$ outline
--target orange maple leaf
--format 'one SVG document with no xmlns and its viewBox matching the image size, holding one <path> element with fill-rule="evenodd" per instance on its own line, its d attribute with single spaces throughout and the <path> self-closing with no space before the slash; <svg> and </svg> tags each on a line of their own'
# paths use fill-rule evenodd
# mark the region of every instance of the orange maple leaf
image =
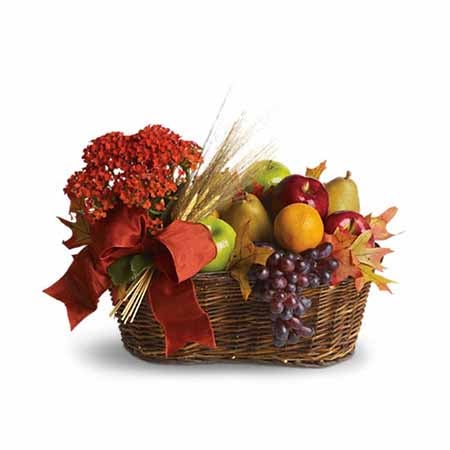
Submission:
<svg viewBox="0 0 450 450">
<path fill-rule="evenodd" d="M 306 176 L 312 178 L 318 179 L 319 181 L 320 177 L 326 168 L 326 161 L 327 160 L 323 161 L 317 166 L 313 168 L 307 168 L 306 171 Z"/>
<path fill-rule="evenodd" d="M 333 274 L 333 284 L 337 284 L 345 280 L 350 277 L 355 278 L 361 276 L 361 272 L 358 267 L 358 266 L 354 264 L 351 252 L 349 249 L 342 249 L 333 253 L 333 257 L 339 261 L 339 266 L 337 270 Z"/>
<path fill-rule="evenodd" d="M 341 230 L 337 229 L 334 234 L 330 235 L 326 234 L 323 241 L 330 242 L 333 246 L 333 257 L 339 261 L 339 267 L 333 275 L 332 281 L 334 285 L 350 277 L 354 278 L 356 288 L 359 292 L 367 282 L 373 282 L 382 290 L 390 291 L 388 284 L 392 281 L 376 273 L 375 270 L 383 271 L 384 267 L 382 266 L 381 261 L 385 255 L 393 251 L 388 248 L 374 247 L 371 241 L 372 231 L 369 230 L 357 236 L 351 233 L 347 230 Z"/>
<path fill-rule="evenodd" d="M 366 216 L 366 219 L 370 226 L 372 231 L 373 236 L 375 240 L 385 240 L 395 235 L 387 231 L 387 224 L 391 221 L 398 211 L 398 207 L 390 207 L 380 215 L 375 217 L 371 215 Z"/>
<path fill-rule="evenodd" d="M 352 245 L 355 240 L 357 236 L 348 231 L 350 230 L 337 228 L 333 234 L 325 234 L 323 240 L 332 244 L 334 251 L 338 251 L 342 249 L 348 249 Z"/>
</svg>

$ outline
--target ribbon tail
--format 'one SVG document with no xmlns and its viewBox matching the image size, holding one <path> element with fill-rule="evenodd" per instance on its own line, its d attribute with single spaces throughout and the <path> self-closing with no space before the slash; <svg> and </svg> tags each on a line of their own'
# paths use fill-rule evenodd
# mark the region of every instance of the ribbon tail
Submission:
<svg viewBox="0 0 450 450">
<path fill-rule="evenodd" d="M 92 257 L 87 247 L 78 254 L 65 274 L 55 283 L 43 291 L 47 294 L 64 303 L 66 307 L 71 330 L 73 330 L 83 319 L 96 310 L 98 302 L 98 298 L 107 288 L 110 282 L 106 274 L 99 272 L 96 268 Z"/>
<path fill-rule="evenodd" d="M 213 330 L 208 316 L 198 302 L 193 281 L 189 279 L 177 284 L 166 275 L 159 271 L 153 275 L 152 283 L 149 288 L 149 302 L 155 318 L 163 328 L 165 336 L 165 347 L 166 357 L 171 355 L 188 343 L 197 343 L 212 348 L 216 348 L 216 344 Z"/>
</svg>

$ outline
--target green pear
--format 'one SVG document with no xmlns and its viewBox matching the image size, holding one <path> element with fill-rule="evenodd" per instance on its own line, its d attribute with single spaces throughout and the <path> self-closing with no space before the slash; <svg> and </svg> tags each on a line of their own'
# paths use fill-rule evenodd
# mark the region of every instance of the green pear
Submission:
<svg viewBox="0 0 450 450">
<path fill-rule="evenodd" d="M 253 241 L 272 241 L 273 237 L 272 223 L 268 214 L 262 203 L 254 194 L 244 192 L 233 200 L 230 206 L 221 214 L 221 218 L 232 226 L 237 231 L 244 222 L 250 221 L 249 230 L 250 239 Z"/>
<path fill-rule="evenodd" d="M 351 211 L 360 212 L 360 204 L 358 190 L 356 183 L 351 178 L 351 172 L 348 170 L 345 177 L 338 177 L 325 184 L 329 197 L 328 215 L 340 211 Z"/>
</svg>

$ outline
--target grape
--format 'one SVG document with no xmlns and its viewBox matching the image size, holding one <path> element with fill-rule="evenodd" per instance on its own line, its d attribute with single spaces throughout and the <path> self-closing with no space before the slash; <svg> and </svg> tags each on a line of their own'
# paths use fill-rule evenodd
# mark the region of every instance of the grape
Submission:
<svg viewBox="0 0 450 450">
<path fill-rule="evenodd" d="M 286 254 L 286 258 L 291 259 L 289 260 L 295 261 L 297 257 L 297 255 L 291 252 L 289 252 Z"/>
<path fill-rule="evenodd" d="M 282 303 L 286 300 L 287 294 L 285 292 L 279 291 L 274 291 L 274 297 L 278 302 Z"/>
<path fill-rule="evenodd" d="M 277 290 L 281 290 L 285 288 L 287 286 L 287 282 L 286 278 L 282 276 L 278 276 L 278 277 L 273 278 L 272 283 L 272 287 Z"/>
<path fill-rule="evenodd" d="M 302 274 L 305 274 L 309 272 L 311 264 L 308 260 L 301 260 L 297 262 L 296 267 L 297 271 Z"/>
<path fill-rule="evenodd" d="M 331 271 L 335 271 L 339 267 L 339 263 L 337 259 L 332 258 L 327 261 L 328 267 Z"/>
<path fill-rule="evenodd" d="M 300 275 L 298 278 L 298 285 L 302 287 L 302 288 L 306 288 L 309 287 L 309 279 L 307 275 Z"/>
<path fill-rule="evenodd" d="M 300 337 L 296 332 L 292 331 L 290 333 L 289 331 L 289 336 L 287 340 L 287 343 L 290 344 L 296 344 L 299 342 L 300 338 Z"/>
<path fill-rule="evenodd" d="M 277 321 L 279 318 L 279 313 L 272 313 L 271 311 L 270 315 L 272 323 L 273 322 Z"/>
<path fill-rule="evenodd" d="M 288 273 L 293 272 L 295 269 L 295 264 L 293 260 L 288 258 L 289 257 L 282 257 L 280 261 L 278 265 L 278 266 L 282 272 L 283 271 L 285 274 Z"/>
<path fill-rule="evenodd" d="M 275 301 L 272 301 L 271 304 L 270 309 L 273 314 L 279 314 L 283 312 L 284 310 L 284 308 L 283 303 Z"/>
<path fill-rule="evenodd" d="M 256 241 L 254 242 L 255 246 L 260 247 L 268 248 L 273 250 L 274 251 L 276 250 L 273 244 L 269 242 L 263 241 Z"/>
<path fill-rule="evenodd" d="M 297 301 L 296 296 L 295 296 L 291 294 L 289 295 L 288 295 L 284 303 L 284 306 L 289 309 L 292 309 L 297 306 Z"/>
<path fill-rule="evenodd" d="M 290 320 L 293 316 L 293 312 L 291 309 L 285 308 L 284 308 L 280 315 L 280 318 L 285 321 L 286 321 Z"/>
<path fill-rule="evenodd" d="M 283 271 L 276 269 L 271 272 L 271 278 L 274 278 L 279 277 L 284 275 Z"/>
<path fill-rule="evenodd" d="M 298 274 L 295 272 L 288 275 L 287 278 L 289 284 L 297 284 L 298 280 Z"/>
<path fill-rule="evenodd" d="M 285 345 L 285 341 L 279 340 L 280 339 L 275 339 L 274 338 L 273 343 L 274 346 L 279 348 L 284 346 Z"/>
<path fill-rule="evenodd" d="M 280 252 L 275 252 L 268 258 L 267 262 L 267 266 L 270 268 L 275 268 L 278 264 L 282 256 Z"/>
<path fill-rule="evenodd" d="M 309 309 L 310 308 L 312 303 L 310 299 L 306 297 L 302 296 L 300 299 L 301 302 L 305 308 L 305 309 Z"/>
<path fill-rule="evenodd" d="M 288 322 L 288 325 L 290 329 L 293 329 L 298 330 L 302 329 L 303 325 L 300 319 L 296 317 L 292 317 Z"/>
<path fill-rule="evenodd" d="M 330 256 L 331 256 L 333 249 L 333 245 L 330 243 L 325 242 L 325 243 L 320 244 L 316 249 L 318 251 L 318 255 L 319 259 L 324 259 L 329 257 Z"/>
<path fill-rule="evenodd" d="M 313 329 L 309 327 L 305 326 L 302 326 L 299 330 L 299 332 L 300 336 L 307 337 L 312 337 L 314 333 Z"/>
<path fill-rule="evenodd" d="M 320 276 L 320 280 L 322 284 L 328 285 L 331 281 L 332 276 L 330 271 L 323 271 L 321 275 Z"/>
<path fill-rule="evenodd" d="M 264 267 L 262 268 L 261 268 L 257 274 L 257 279 L 262 281 L 268 279 L 270 275 L 270 272 L 268 268 Z"/>
<path fill-rule="evenodd" d="M 311 288 L 315 288 L 319 287 L 320 283 L 320 279 L 317 273 L 311 273 L 308 275 L 309 279 L 309 283 Z"/>
<path fill-rule="evenodd" d="M 248 270 L 247 276 L 250 281 L 255 281 L 259 272 L 259 268 L 256 267 L 258 266 L 252 266 L 249 271 Z"/>
<path fill-rule="evenodd" d="M 307 259 L 318 259 L 319 257 L 319 251 L 316 249 L 311 249 L 302 253 L 302 256 Z"/>
<path fill-rule="evenodd" d="M 289 293 L 296 293 L 297 289 L 296 285 L 291 283 L 289 283 L 288 285 L 287 283 L 286 291 Z"/>
<path fill-rule="evenodd" d="M 277 322 L 274 327 L 274 334 L 275 338 L 279 340 L 286 341 L 289 335 L 289 330 L 285 324 L 281 321 Z"/>
<path fill-rule="evenodd" d="M 302 302 L 300 300 L 298 303 L 297 301 L 297 306 L 295 310 L 294 309 L 294 314 L 299 317 L 303 316 L 305 312 L 305 308 Z"/>
</svg>

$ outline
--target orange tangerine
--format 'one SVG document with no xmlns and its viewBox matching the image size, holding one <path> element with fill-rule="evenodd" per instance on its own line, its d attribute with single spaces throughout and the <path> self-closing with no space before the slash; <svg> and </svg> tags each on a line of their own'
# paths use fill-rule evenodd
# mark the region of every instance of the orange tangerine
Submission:
<svg viewBox="0 0 450 450">
<path fill-rule="evenodd" d="M 280 211 L 276 217 L 274 223 L 274 234 L 277 241 L 283 248 L 293 252 L 298 253 L 314 248 L 322 241 L 324 233 L 324 226 L 321 217 L 316 209 L 306 204 L 300 203 L 294 203 L 287 206 Z"/>
</svg>

